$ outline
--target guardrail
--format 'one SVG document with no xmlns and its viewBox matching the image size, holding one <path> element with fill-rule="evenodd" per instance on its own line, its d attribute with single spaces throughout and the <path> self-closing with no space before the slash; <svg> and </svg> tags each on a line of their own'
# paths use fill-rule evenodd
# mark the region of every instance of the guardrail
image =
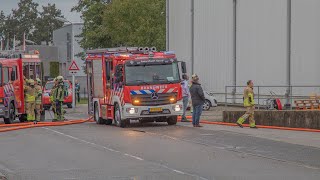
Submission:
<svg viewBox="0 0 320 180">
<path fill-rule="evenodd" d="M 272 99 L 280 99 L 282 104 L 284 105 L 285 109 L 292 109 L 294 100 L 308 99 L 312 96 L 320 95 L 320 86 L 254 86 L 254 91 L 255 95 L 256 105 L 258 109 L 267 107 L 269 102 Z M 228 106 L 228 104 L 235 104 L 243 102 L 243 91 L 246 86 L 225 86 L 225 106 Z"/>
</svg>

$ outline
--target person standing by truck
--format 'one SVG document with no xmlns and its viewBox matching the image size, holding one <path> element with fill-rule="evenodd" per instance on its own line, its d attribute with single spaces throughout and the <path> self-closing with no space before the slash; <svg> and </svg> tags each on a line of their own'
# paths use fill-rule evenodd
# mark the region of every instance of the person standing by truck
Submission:
<svg viewBox="0 0 320 180">
<path fill-rule="evenodd" d="M 190 92 L 192 101 L 193 110 L 192 119 L 192 123 L 194 127 L 202 127 L 199 123 L 202 112 L 203 105 L 205 101 L 205 98 L 203 90 L 200 83 L 199 84 L 199 79 L 198 75 L 194 74 L 193 76 L 192 74 L 192 84 L 190 88 Z"/>
<path fill-rule="evenodd" d="M 52 122 L 53 122 L 57 121 L 56 110 L 56 104 L 54 100 L 54 94 L 57 87 L 57 80 L 58 79 L 54 78 L 54 85 L 51 90 L 50 93 L 50 99 L 52 110 L 54 114 L 54 116 Z"/>
<path fill-rule="evenodd" d="M 36 92 L 35 103 L 36 117 L 36 121 L 40 122 L 38 121 L 40 121 L 41 113 L 42 95 L 42 91 L 41 80 L 38 78 L 36 78 L 35 86 Z"/>
<path fill-rule="evenodd" d="M 80 102 L 80 85 L 77 79 L 75 83 L 75 88 L 76 98 L 78 102 L 79 104 Z"/>
<path fill-rule="evenodd" d="M 249 119 L 250 128 L 257 128 L 255 124 L 254 116 L 255 104 L 254 97 L 253 86 L 253 82 L 254 81 L 250 80 L 247 82 L 247 86 L 244 90 L 243 98 L 244 104 L 245 109 L 246 107 L 246 113 L 238 119 L 237 123 L 236 123 L 239 127 L 243 128 L 243 125 L 242 125 L 247 118 L 249 118 Z"/>
<path fill-rule="evenodd" d="M 57 82 L 58 84 L 54 91 L 53 97 L 56 105 L 56 113 L 57 121 L 61 121 L 65 120 L 64 116 L 64 112 L 63 107 L 62 107 L 65 95 L 66 95 L 64 83 L 64 78 L 62 76 L 58 76 L 57 78 Z"/>
<path fill-rule="evenodd" d="M 36 94 L 35 83 L 33 79 L 30 79 L 29 81 L 28 79 L 29 85 L 25 86 L 24 88 L 26 99 L 26 106 L 27 120 L 29 121 L 33 121 L 35 125 L 38 122 L 35 119 L 35 106 Z"/>
<path fill-rule="evenodd" d="M 186 111 L 188 106 L 190 94 L 188 82 L 189 78 L 186 74 L 184 74 L 182 75 L 183 81 L 181 83 L 182 90 L 183 102 L 183 112 L 181 122 L 189 122 L 186 117 Z"/>
</svg>

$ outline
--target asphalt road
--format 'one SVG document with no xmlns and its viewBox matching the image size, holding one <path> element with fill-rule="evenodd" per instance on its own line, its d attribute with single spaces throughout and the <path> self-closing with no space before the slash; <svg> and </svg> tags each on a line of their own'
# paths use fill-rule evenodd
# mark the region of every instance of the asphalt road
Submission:
<svg viewBox="0 0 320 180">
<path fill-rule="evenodd" d="M 142 125 L 137 123 L 128 128 L 123 129 L 112 126 L 100 125 L 93 123 L 85 123 L 83 124 L 55 127 L 36 128 L 2 133 L 0 139 L 0 172 L 9 179 L 26 180 L 67 180 L 71 179 L 82 180 L 110 179 L 114 180 L 175 179 L 199 179 L 230 180 L 239 179 L 258 180 L 263 179 L 320 180 L 320 149 L 315 147 L 292 144 L 246 134 L 217 129 L 213 130 L 187 127 L 181 123 L 175 126 L 170 126 L 160 123 L 156 124 L 152 123 Z M 86 117 L 85 113 L 69 113 L 69 119 L 77 119 Z"/>
</svg>

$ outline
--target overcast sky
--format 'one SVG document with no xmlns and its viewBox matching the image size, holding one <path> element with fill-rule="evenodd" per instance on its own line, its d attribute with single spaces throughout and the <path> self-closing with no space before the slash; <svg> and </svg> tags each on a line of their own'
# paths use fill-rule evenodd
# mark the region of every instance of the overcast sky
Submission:
<svg viewBox="0 0 320 180">
<path fill-rule="evenodd" d="M 56 7 L 61 10 L 65 18 L 72 22 L 82 22 L 82 21 L 80 17 L 81 14 L 73 12 L 70 12 L 71 8 L 75 5 L 77 4 L 78 0 L 34 0 L 32 1 L 38 3 L 40 8 L 39 10 L 41 9 L 42 5 L 47 5 L 48 3 L 55 4 L 56 4 Z M 21 0 L 0 0 L 0 10 L 2 10 L 7 14 L 11 13 L 11 9 L 16 9 L 18 6 L 18 2 Z"/>
</svg>

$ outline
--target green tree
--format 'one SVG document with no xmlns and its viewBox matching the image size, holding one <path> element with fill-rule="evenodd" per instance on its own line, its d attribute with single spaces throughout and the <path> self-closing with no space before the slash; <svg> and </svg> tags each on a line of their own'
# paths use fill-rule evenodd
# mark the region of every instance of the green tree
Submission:
<svg viewBox="0 0 320 180">
<path fill-rule="evenodd" d="M 39 12 L 40 17 L 36 18 L 35 28 L 34 32 L 32 34 L 31 39 L 38 44 L 39 44 L 43 41 L 45 41 L 48 46 L 51 41 L 52 44 L 53 40 L 53 30 L 57 29 L 63 26 L 63 22 L 60 21 L 55 18 L 59 17 L 63 18 L 64 17 L 59 9 L 56 8 L 55 4 L 50 4 L 50 3 L 46 6 L 42 6 L 43 11 Z"/>
<path fill-rule="evenodd" d="M 165 0 L 113 0 L 112 2 L 104 0 L 79 0 L 78 5 L 71 10 L 77 11 L 82 13 L 82 17 L 84 21 L 84 26 L 82 36 L 81 46 L 86 49 L 103 47 L 126 46 L 149 46 L 147 47 L 155 46 L 161 50 L 165 50 Z"/>
<path fill-rule="evenodd" d="M 12 10 L 12 19 L 19 23 L 16 23 L 14 28 L 10 30 L 17 36 L 17 40 L 23 41 L 23 34 L 25 33 L 27 37 L 31 34 L 33 29 L 34 29 L 37 17 L 38 17 L 38 9 L 37 11 L 38 4 L 33 2 L 32 0 L 20 0 L 20 2 L 18 4 L 18 8 Z"/>
<path fill-rule="evenodd" d="M 83 33 L 79 36 L 83 38 L 80 42 L 81 47 L 85 49 L 103 47 L 108 47 L 112 46 L 111 39 L 107 32 L 106 33 L 105 28 L 102 24 L 103 17 L 103 13 L 106 8 L 108 4 L 105 0 L 79 0 L 78 5 L 72 8 L 72 11 L 82 12 L 82 18 L 84 22 L 84 26 L 82 32 Z"/>
<path fill-rule="evenodd" d="M 165 0 L 114 0 L 107 8 L 104 12 L 103 21 L 103 26 L 105 27 L 105 31 L 111 36 L 113 45 L 115 46 L 119 45 L 130 46 L 145 46 L 149 47 L 154 46 L 161 50 L 165 50 L 165 37 L 166 29 L 165 25 L 166 21 L 165 12 Z"/>
</svg>

